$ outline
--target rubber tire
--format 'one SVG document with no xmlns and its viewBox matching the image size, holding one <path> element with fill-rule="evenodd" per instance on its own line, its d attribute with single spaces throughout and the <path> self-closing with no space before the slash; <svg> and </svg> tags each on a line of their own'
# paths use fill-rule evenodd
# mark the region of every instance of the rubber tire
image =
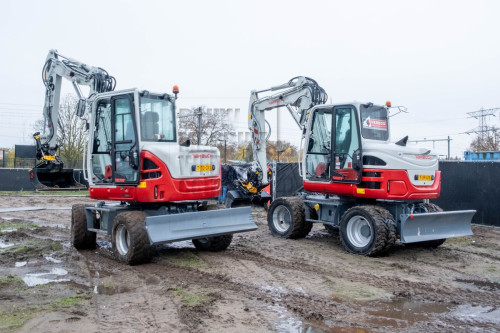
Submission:
<svg viewBox="0 0 500 333">
<path fill-rule="evenodd" d="M 203 238 L 199 239 L 193 239 L 192 242 L 196 249 L 202 251 L 209 251 L 216 252 L 225 250 L 231 244 L 233 237 L 231 233 L 226 235 L 216 236 Z"/>
<path fill-rule="evenodd" d="M 446 240 L 447 239 L 437 239 L 435 240 L 424 241 L 422 242 L 411 243 L 407 244 L 412 247 L 431 248 L 436 248 L 443 244 Z M 422 205 L 427 212 L 441 212 L 443 211 L 440 207 L 435 204 L 431 203 L 423 203 Z"/>
<path fill-rule="evenodd" d="M 86 249 L 96 249 L 96 233 L 94 232 L 88 231 L 85 211 L 85 207 L 90 205 L 78 204 L 72 205 L 72 210 L 70 232 L 70 239 L 71 243 L 75 248 L 79 250 Z"/>
<path fill-rule="evenodd" d="M 312 228 L 312 223 L 305 221 L 304 207 L 302 199 L 298 197 L 284 197 L 274 200 L 271 204 L 267 215 L 268 225 L 270 230 L 273 235 L 279 237 L 293 239 L 303 238 L 308 235 Z M 276 209 L 278 214 L 283 208 L 288 214 L 290 219 L 288 227 L 284 228 L 281 230 L 276 227 L 274 218 L 278 219 L 275 215 Z"/>
<path fill-rule="evenodd" d="M 356 206 L 347 210 L 343 215 L 340 222 L 340 239 L 344 247 L 348 252 L 359 255 L 368 256 L 373 256 L 382 252 L 386 249 L 388 230 L 384 216 L 376 206 Z M 347 229 L 351 220 L 356 217 L 361 217 L 369 223 L 372 231 L 367 244 L 363 246 L 356 246 L 349 237 Z"/>
<path fill-rule="evenodd" d="M 386 242 L 385 249 L 382 251 L 386 252 L 393 248 L 395 246 L 397 239 L 397 228 L 396 223 L 392 214 L 385 208 L 378 206 L 373 207 L 378 210 L 380 214 L 382 214 L 385 223 L 387 228 Z"/>
<path fill-rule="evenodd" d="M 152 257 L 152 250 L 147 232 L 145 228 L 145 219 L 148 215 L 144 212 L 140 211 L 130 211 L 121 213 L 114 218 L 112 230 L 112 249 L 117 260 L 132 265 L 149 262 Z M 125 228 L 124 232 L 129 236 L 129 241 L 127 245 L 128 249 L 120 251 L 121 246 L 117 245 L 118 238 L 122 236 L 117 230 L 123 227 Z"/>
</svg>

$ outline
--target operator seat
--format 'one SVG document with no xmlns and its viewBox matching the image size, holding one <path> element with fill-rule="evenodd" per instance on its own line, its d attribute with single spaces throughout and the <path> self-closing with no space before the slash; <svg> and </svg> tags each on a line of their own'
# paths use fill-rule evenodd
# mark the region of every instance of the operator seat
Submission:
<svg viewBox="0 0 500 333">
<path fill-rule="evenodd" d="M 148 140 L 155 139 L 155 134 L 159 134 L 159 116 L 157 112 L 149 111 L 144 113 L 142 120 L 142 138 Z"/>
</svg>

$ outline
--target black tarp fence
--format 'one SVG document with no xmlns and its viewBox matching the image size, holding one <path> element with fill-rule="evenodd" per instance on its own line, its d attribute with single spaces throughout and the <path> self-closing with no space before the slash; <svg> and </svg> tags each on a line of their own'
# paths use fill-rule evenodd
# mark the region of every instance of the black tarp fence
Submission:
<svg viewBox="0 0 500 333">
<path fill-rule="evenodd" d="M 442 172 L 441 193 L 440 197 L 431 201 L 440 206 L 444 211 L 474 209 L 478 211 L 474 216 L 472 222 L 478 224 L 500 226 L 500 216 L 499 212 L 500 200 L 500 162 L 449 161 L 440 161 L 439 168 Z"/>
<path fill-rule="evenodd" d="M 302 177 L 300 176 L 298 163 L 276 163 L 276 167 L 273 166 L 273 171 L 275 174 L 275 181 L 273 184 L 271 191 L 273 195 L 273 198 L 277 198 L 285 196 L 293 196 L 302 191 L 303 189 Z"/>
</svg>

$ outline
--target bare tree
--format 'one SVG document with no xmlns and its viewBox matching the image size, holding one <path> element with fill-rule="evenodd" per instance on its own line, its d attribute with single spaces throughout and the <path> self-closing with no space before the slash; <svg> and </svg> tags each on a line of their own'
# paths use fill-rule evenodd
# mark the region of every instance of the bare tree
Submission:
<svg viewBox="0 0 500 333">
<path fill-rule="evenodd" d="M 494 127 L 490 127 L 482 136 L 478 135 L 472 142 L 470 145 L 469 150 L 474 152 L 483 151 L 496 151 L 500 150 L 500 132 L 498 128 Z"/>
<path fill-rule="evenodd" d="M 297 162 L 298 158 L 298 153 L 296 147 L 290 143 L 286 141 L 282 141 L 278 140 L 279 141 L 268 141 L 267 144 L 266 154 L 268 160 L 274 160 L 280 162 Z"/>
<path fill-rule="evenodd" d="M 298 162 L 298 152 L 296 147 L 290 143 L 286 141 L 282 141 L 267 141 L 266 146 L 266 157 L 268 161 L 289 162 Z M 240 145 L 236 148 L 234 158 L 236 160 L 247 162 L 251 162 L 253 156 L 252 149 L 252 145 L 249 143 Z"/>
<path fill-rule="evenodd" d="M 76 109 L 78 100 L 73 94 L 67 94 L 62 98 L 59 108 L 59 120 L 60 126 L 58 127 L 57 138 L 57 142 L 59 146 L 59 153 L 67 168 L 81 167 L 83 153 L 88 134 L 86 131 L 86 123 L 88 119 L 88 113 L 82 119 L 76 115 Z M 44 120 L 40 120 L 35 123 L 35 130 L 43 132 L 44 124 Z"/>
<path fill-rule="evenodd" d="M 211 109 L 211 111 L 207 111 L 206 107 L 202 107 L 201 130 L 201 145 L 217 146 L 225 143 L 223 141 L 230 142 L 235 133 L 233 126 L 229 121 L 229 111 L 226 109 Z M 199 127 L 198 118 L 195 114 L 198 108 L 192 108 L 187 111 L 181 110 L 179 117 L 179 128 L 178 133 L 180 142 L 186 141 L 188 138 L 193 144 L 198 144 L 198 137 Z"/>
</svg>

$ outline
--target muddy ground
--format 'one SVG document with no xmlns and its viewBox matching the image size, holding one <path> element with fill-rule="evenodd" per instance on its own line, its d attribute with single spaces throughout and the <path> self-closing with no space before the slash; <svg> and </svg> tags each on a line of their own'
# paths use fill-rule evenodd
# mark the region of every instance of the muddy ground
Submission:
<svg viewBox="0 0 500 333">
<path fill-rule="evenodd" d="M 253 214 L 259 229 L 253 232 L 236 235 L 230 247 L 226 251 L 218 253 L 200 252 L 188 241 L 157 247 L 152 263 L 129 267 L 114 260 L 109 239 L 99 236 L 97 250 L 76 252 L 69 244 L 70 205 L 91 202 L 90 198 L 79 196 L 40 196 L 8 195 L 0 197 L 0 287 L 0 331 L 39 332 L 360 332 L 429 332 L 442 331 L 465 332 L 491 332 L 500 330 L 500 229 L 474 225 L 474 237 L 450 239 L 438 249 L 406 248 L 402 244 L 384 256 L 371 258 L 347 254 L 342 248 L 338 234 L 328 232 L 318 224 L 306 239 L 288 240 L 272 237 L 267 226 L 265 210 L 253 206 Z M 11 207 L 38 207 L 46 209 L 15 212 L 1 212 Z"/>
</svg>

